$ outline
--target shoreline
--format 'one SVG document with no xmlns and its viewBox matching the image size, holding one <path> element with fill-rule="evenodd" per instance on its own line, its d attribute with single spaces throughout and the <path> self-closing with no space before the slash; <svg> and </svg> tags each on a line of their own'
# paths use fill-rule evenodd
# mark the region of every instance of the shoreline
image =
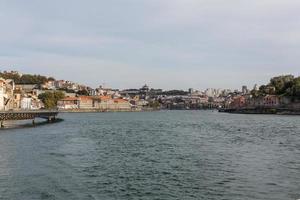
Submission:
<svg viewBox="0 0 300 200">
<path fill-rule="evenodd" d="M 97 113 L 114 112 L 147 112 L 158 111 L 161 109 L 138 109 L 140 110 L 132 109 L 117 109 L 119 110 L 113 109 L 67 109 L 63 110 L 58 110 L 59 113 Z"/>
<path fill-rule="evenodd" d="M 261 114 L 278 115 L 300 115 L 300 109 L 281 108 L 233 108 L 231 109 L 219 109 L 219 112 L 234 114 Z"/>
</svg>

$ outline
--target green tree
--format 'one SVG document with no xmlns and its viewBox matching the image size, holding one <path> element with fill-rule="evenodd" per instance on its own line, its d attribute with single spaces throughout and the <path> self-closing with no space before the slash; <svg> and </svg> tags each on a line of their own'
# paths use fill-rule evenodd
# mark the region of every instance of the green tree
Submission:
<svg viewBox="0 0 300 200">
<path fill-rule="evenodd" d="M 255 98 L 260 96 L 260 91 L 258 90 L 252 90 L 251 93 L 252 96 L 255 97 Z"/>
<path fill-rule="evenodd" d="M 55 81 L 55 78 L 51 77 L 48 77 L 47 80 L 50 81 Z"/>
<path fill-rule="evenodd" d="M 78 95 L 89 96 L 89 92 L 86 90 L 79 90 L 79 91 L 75 93 Z"/>
<path fill-rule="evenodd" d="M 12 79 L 16 82 L 18 82 L 20 79 L 20 75 L 18 74 L 8 72 L 4 73 L 0 72 L 0 77 L 6 79 Z"/>
<path fill-rule="evenodd" d="M 157 108 L 156 109 L 160 107 L 160 105 L 159 101 L 154 100 L 154 101 L 149 102 L 149 107 L 153 108 Z"/>
<path fill-rule="evenodd" d="M 279 95 L 285 94 L 289 88 L 291 88 L 292 85 L 294 80 L 294 76 L 292 75 L 282 75 L 284 76 L 273 77 L 270 81 L 270 86 L 274 86 L 276 90 L 276 94 Z"/>
<path fill-rule="evenodd" d="M 299 99 L 300 99 L 300 77 L 296 78 L 295 78 L 292 84 L 290 91 L 291 96 L 295 97 Z"/>
<path fill-rule="evenodd" d="M 64 98 L 65 95 L 64 94 L 62 91 L 55 91 L 53 92 L 46 92 L 42 94 L 39 95 L 39 99 L 41 99 L 44 104 L 45 108 L 47 109 L 51 109 L 56 108 L 57 104 L 58 101 Z"/>
</svg>

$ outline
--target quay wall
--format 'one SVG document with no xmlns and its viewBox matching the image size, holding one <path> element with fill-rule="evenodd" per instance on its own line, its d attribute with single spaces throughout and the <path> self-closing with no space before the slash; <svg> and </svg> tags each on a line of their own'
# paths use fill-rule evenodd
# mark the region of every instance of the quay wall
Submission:
<svg viewBox="0 0 300 200">
<path fill-rule="evenodd" d="M 300 115 L 300 109 L 281 108 L 280 108 L 236 108 L 232 109 L 220 109 L 219 112 L 231 113 L 240 114 L 269 114 L 286 115 Z"/>
</svg>

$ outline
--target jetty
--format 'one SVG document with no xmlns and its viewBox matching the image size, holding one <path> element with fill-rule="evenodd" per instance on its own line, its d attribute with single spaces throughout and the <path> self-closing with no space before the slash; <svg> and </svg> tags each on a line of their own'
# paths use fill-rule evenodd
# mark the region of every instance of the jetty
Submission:
<svg viewBox="0 0 300 200">
<path fill-rule="evenodd" d="M 35 118 L 40 118 L 45 119 L 49 122 L 53 121 L 55 120 L 57 115 L 58 115 L 58 111 L 56 110 L 30 110 L 26 111 L 0 111 L 0 127 L 3 128 L 4 126 L 4 121 L 13 120 L 11 121 L 18 120 L 32 120 L 32 123 L 35 124 Z"/>
</svg>

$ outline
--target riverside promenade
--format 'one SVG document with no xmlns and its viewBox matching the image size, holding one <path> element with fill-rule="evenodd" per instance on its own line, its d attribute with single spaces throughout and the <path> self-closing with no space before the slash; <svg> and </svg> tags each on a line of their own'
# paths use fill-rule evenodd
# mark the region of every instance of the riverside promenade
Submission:
<svg viewBox="0 0 300 200">
<path fill-rule="evenodd" d="M 0 111 L 0 127 L 3 128 L 4 126 L 4 121 L 8 121 L 8 120 L 12 121 L 17 120 L 32 120 L 32 123 L 35 124 L 35 118 L 42 118 L 48 120 L 48 122 L 54 121 L 55 120 L 57 115 L 58 115 L 58 111 L 56 110 L 31 110 L 25 111 L 19 110 L 17 111 Z"/>
</svg>

